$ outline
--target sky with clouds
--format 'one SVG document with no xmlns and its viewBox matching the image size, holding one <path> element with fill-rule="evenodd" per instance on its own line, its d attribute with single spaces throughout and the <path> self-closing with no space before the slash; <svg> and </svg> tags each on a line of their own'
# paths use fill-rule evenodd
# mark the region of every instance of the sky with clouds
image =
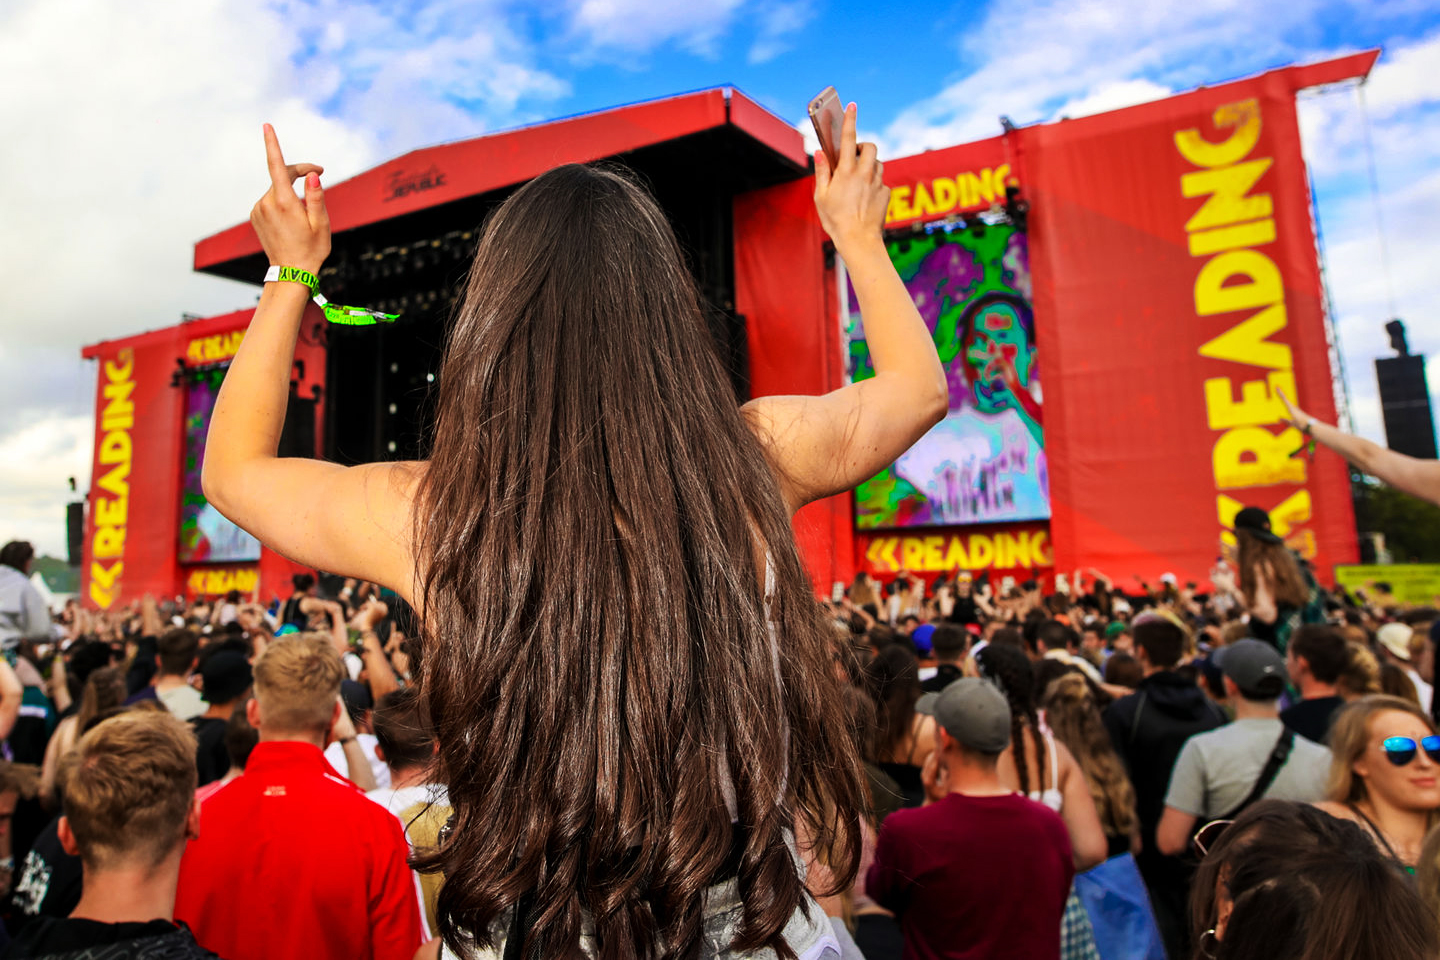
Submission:
<svg viewBox="0 0 1440 960">
<path fill-rule="evenodd" d="M 78 357 L 82 345 L 253 304 L 255 288 L 191 272 L 192 243 L 242 220 L 266 185 L 259 125 L 275 123 L 289 158 L 324 162 L 331 183 L 416 147 L 694 89 L 732 84 L 798 125 L 809 97 L 829 82 L 861 105 L 861 128 L 891 157 L 996 134 L 1002 113 L 1021 124 L 1098 112 L 1281 66 L 1380 46 L 1385 51 L 1367 86 L 1305 96 L 1299 108 L 1356 430 L 1384 442 L 1372 360 L 1389 352 L 1382 324 L 1394 313 L 1407 320 L 1412 349 L 1440 359 L 1440 241 L 1440 9 L 1430 0 L 1303 0 L 1259 4 L 1234 0 L 1040 0 L 907 4 L 819 0 L 549 0 L 542 4 L 500 0 L 186 0 L 9 0 L 0 6 L 0 126 L 10 134 L 0 157 L 0 271 L 6 307 L 0 320 L 0 539 L 29 538 L 43 551 L 63 556 L 66 478 L 89 479 L 95 370 Z M 1368 128 L 1381 201 L 1372 201 L 1366 145 Z M 1377 221 L 1383 223 L 1389 270 L 1382 269 Z M 1431 361 L 1431 384 L 1440 384 L 1440 362 Z"/>
</svg>

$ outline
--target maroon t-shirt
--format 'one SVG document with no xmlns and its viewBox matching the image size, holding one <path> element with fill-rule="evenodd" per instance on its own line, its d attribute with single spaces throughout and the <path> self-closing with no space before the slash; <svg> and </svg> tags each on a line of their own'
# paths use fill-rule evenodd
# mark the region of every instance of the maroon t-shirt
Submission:
<svg viewBox="0 0 1440 960">
<path fill-rule="evenodd" d="M 895 913 L 902 929 L 905 960 L 1008 958 L 1015 960 L 1059 960 L 1061 919 L 1074 875 L 1071 844 L 1063 820 L 1049 808 L 1019 795 L 976 797 L 952 794 L 944 800 L 926 807 L 899 810 L 886 818 L 878 838 L 874 862 L 865 878 L 868 896 Z"/>
</svg>

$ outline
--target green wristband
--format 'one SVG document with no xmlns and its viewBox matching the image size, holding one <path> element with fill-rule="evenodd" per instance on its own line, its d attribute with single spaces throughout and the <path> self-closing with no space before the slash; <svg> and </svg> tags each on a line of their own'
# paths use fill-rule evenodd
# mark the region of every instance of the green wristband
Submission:
<svg viewBox="0 0 1440 960">
<path fill-rule="evenodd" d="M 330 303 L 318 290 L 318 278 L 311 272 L 295 267 L 271 265 L 264 276 L 265 282 L 296 282 L 305 285 L 311 292 L 313 301 L 321 308 L 328 322 L 335 324 L 356 326 L 361 325 L 372 325 L 379 322 L 392 322 L 398 318 L 399 314 L 389 314 L 365 308 L 345 306 Z"/>
</svg>

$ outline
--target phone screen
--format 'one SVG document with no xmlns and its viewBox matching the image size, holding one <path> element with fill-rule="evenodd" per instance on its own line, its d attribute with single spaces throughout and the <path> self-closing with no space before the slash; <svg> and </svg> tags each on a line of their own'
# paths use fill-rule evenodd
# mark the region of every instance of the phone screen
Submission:
<svg viewBox="0 0 1440 960">
<path fill-rule="evenodd" d="M 844 111 L 834 87 L 830 85 L 814 98 L 809 105 L 809 114 L 822 147 L 833 171 L 838 165 L 838 153 L 844 118 Z"/>
</svg>

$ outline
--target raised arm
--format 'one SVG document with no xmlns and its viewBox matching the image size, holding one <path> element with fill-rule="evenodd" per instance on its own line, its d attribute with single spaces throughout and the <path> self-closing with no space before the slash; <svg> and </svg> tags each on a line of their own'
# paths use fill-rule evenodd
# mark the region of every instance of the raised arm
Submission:
<svg viewBox="0 0 1440 960">
<path fill-rule="evenodd" d="M 1412 496 L 1440 505 L 1440 461 L 1417 459 L 1379 445 L 1367 439 L 1347 433 L 1312 417 L 1296 406 L 1283 391 L 1279 391 L 1288 413 L 1287 422 L 1299 428 L 1310 437 L 1339 454 L 1360 470 Z"/>
<path fill-rule="evenodd" d="M 945 416 L 948 405 L 946 378 L 929 332 L 886 252 L 882 233 L 888 197 L 874 143 L 856 144 L 856 112 L 853 103 L 846 112 L 837 168 L 832 172 L 823 152 L 816 153 L 815 201 L 821 222 L 844 261 L 856 294 L 876 375 L 822 396 L 777 396 L 757 398 L 743 409 L 776 467 L 786 499 L 793 511 L 809 502 L 847 490 L 887 466 Z"/>
<path fill-rule="evenodd" d="M 267 282 L 240 348 L 225 377 L 213 412 L 202 475 L 205 496 L 221 513 L 273 549 L 298 562 L 332 572 L 374 580 L 410 597 L 413 586 L 413 562 L 409 546 L 410 503 L 423 466 L 416 464 L 369 464 L 350 468 L 311 459 L 281 459 L 276 456 L 288 399 L 291 369 L 300 322 L 311 293 L 299 282 Z M 266 124 L 265 139 L 271 186 L 252 211 L 251 220 L 271 265 L 295 267 L 317 275 L 330 249 L 330 226 L 316 164 L 286 165 L 273 130 Z M 306 178 L 304 202 L 295 195 L 293 183 L 302 176 Z"/>
</svg>

